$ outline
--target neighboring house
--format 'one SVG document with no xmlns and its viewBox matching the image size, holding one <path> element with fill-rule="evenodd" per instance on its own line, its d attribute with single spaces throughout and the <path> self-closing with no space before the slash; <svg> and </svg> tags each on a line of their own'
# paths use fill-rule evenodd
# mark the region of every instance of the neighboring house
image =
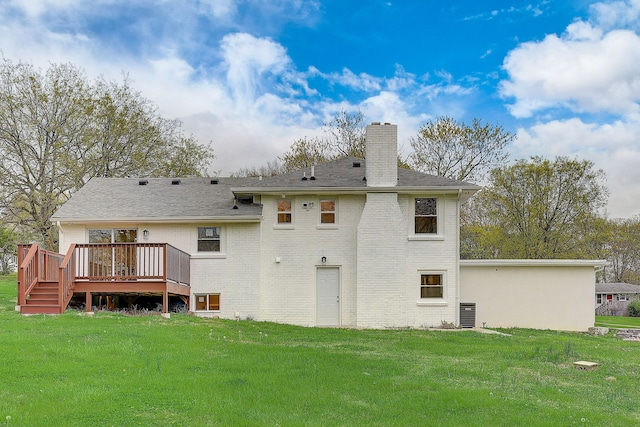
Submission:
<svg viewBox="0 0 640 427">
<path fill-rule="evenodd" d="M 624 283 L 595 283 L 595 305 L 597 314 L 606 315 L 628 315 L 627 307 L 630 302 L 640 299 L 640 285 Z"/>
<path fill-rule="evenodd" d="M 476 185 L 397 168 L 397 125 L 374 123 L 366 128 L 366 159 L 345 158 L 282 175 L 266 178 L 92 179 L 52 216 L 60 231 L 60 250 L 68 256 L 63 265 L 71 283 L 63 286 L 61 311 L 72 293 L 84 293 L 88 311 L 95 305 L 97 296 L 119 295 L 130 304 L 138 294 L 161 295 L 164 312 L 173 301 L 184 301 L 197 316 L 252 319 L 310 326 L 385 327 L 438 327 L 444 322 L 460 325 L 460 302 L 477 303 L 478 314 L 483 314 L 484 297 L 468 293 L 470 300 L 461 300 L 461 287 L 476 287 L 476 275 L 471 273 L 463 284 L 459 256 L 459 207 L 480 188 Z M 593 312 L 589 301 L 591 324 L 581 315 L 578 323 L 541 323 L 542 327 L 582 330 L 593 325 Z M 594 262 L 581 263 L 590 286 L 594 284 Z M 517 317 L 491 326 L 519 326 Z M 493 300 L 513 298 L 508 290 Z M 28 247 L 22 248 L 21 257 L 26 260 Z M 37 258 L 32 247 L 30 260 Z M 592 299 L 593 289 L 585 288 Z"/>
</svg>

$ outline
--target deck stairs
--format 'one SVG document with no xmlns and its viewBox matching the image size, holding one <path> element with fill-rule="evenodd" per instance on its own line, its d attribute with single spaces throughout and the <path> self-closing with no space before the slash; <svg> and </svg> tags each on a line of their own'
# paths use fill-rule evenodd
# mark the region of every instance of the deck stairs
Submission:
<svg viewBox="0 0 640 427">
<path fill-rule="evenodd" d="M 48 281 L 39 281 L 35 287 L 31 291 L 25 301 L 25 304 L 20 307 L 21 314 L 59 314 L 63 313 L 65 308 L 60 306 L 59 301 L 59 289 L 58 282 Z"/>
</svg>

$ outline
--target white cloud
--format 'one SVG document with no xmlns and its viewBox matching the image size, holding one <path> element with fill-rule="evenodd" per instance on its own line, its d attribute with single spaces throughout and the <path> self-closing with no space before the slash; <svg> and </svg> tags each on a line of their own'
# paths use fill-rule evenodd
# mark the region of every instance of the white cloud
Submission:
<svg viewBox="0 0 640 427">
<path fill-rule="evenodd" d="M 277 74 L 284 72 L 291 62 L 284 48 L 280 44 L 268 39 L 260 38 L 244 33 L 237 33 L 224 36 L 221 42 L 221 47 L 227 67 L 227 80 L 234 97 L 238 101 L 242 100 L 249 103 L 254 101 L 262 78 L 266 73 Z"/>
<path fill-rule="evenodd" d="M 593 21 L 600 27 L 607 30 L 623 27 L 626 28 L 637 28 L 640 21 L 640 0 L 628 0 L 626 1 L 599 2 L 590 6 Z"/>
<path fill-rule="evenodd" d="M 561 107 L 577 112 L 608 112 L 623 115 L 637 113 L 640 96 L 640 70 L 637 66 L 640 61 L 640 37 L 631 31 L 617 30 L 599 36 L 598 31 L 584 23 L 570 25 L 564 36 L 549 35 L 539 43 L 534 42 L 524 43 L 509 53 L 504 62 L 504 68 L 509 74 L 509 80 L 501 82 L 501 96 L 515 99 L 515 103 L 510 106 L 511 113 L 517 117 L 529 117 L 535 112 L 543 109 Z"/>
</svg>

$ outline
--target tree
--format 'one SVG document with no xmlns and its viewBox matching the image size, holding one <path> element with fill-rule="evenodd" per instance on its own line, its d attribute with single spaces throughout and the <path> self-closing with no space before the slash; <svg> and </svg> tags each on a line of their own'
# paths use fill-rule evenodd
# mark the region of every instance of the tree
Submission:
<svg viewBox="0 0 640 427">
<path fill-rule="evenodd" d="M 4 58 L 0 64 L 0 210 L 5 221 L 33 232 L 37 241 L 55 251 L 57 244 L 57 231 L 49 219 L 57 208 L 92 177 L 159 176 L 200 175 L 214 157 L 210 149 L 183 135 L 178 121 L 164 119 L 158 115 L 156 106 L 132 89 L 126 76 L 121 83 L 108 82 L 101 78 L 91 83 L 81 70 L 69 64 L 51 65 L 45 73 L 26 63 L 13 63 Z"/>
<path fill-rule="evenodd" d="M 607 259 L 609 264 L 604 271 L 604 281 L 617 283 L 622 282 L 640 284 L 640 216 L 636 216 L 631 218 L 625 219 L 603 220 L 603 227 L 604 231 L 597 247 L 598 252 L 596 257 Z"/>
<path fill-rule="evenodd" d="M 529 161 L 521 160 L 510 166 L 494 169 L 490 174 L 489 185 L 476 196 L 462 220 L 461 254 L 466 258 L 517 258 L 534 259 L 557 258 L 586 258 L 591 256 L 593 246 L 590 237 L 598 221 L 598 210 L 606 204 L 607 190 L 603 183 L 604 171 L 594 169 L 591 161 L 558 157 L 553 161 L 533 156 Z"/>
<path fill-rule="evenodd" d="M 364 116 L 361 111 L 350 113 L 342 109 L 330 122 L 323 124 L 324 138 L 302 138 L 295 141 L 287 152 L 279 158 L 283 163 L 283 172 L 287 172 L 308 167 L 328 161 L 349 156 L 365 158 L 365 133 Z"/>
<path fill-rule="evenodd" d="M 506 146 L 514 140 L 517 136 L 506 131 L 500 126 L 496 125 L 482 124 L 479 119 L 474 119 L 470 127 L 463 122 L 457 122 L 451 117 L 443 116 L 420 127 L 417 136 L 411 138 L 410 142 L 413 152 L 409 158 L 409 165 L 414 169 L 419 171 L 462 181 L 482 181 L 488 172 L 496 167 L 503 166 L 509 156 L 505 151 Z"/>
<path fill-rule="evenodd" d="M 280 161 L 277 158 L 276 160 L 268 162 L 264 165 L 259 167 L 248 167 L 242 168 L 230 174 L 231 177 L 268 177 L 278 175 L 282 173 L 283 167 Z"/>
<path fill-rule="evenodd" d="M 12 268 L 11 264 L 17 253 L 16 251 L 18 242 L 17 238 L 17 234 L 8 228 L 0 224 L 0 275 L 3 275 L 11 273 Z"/>
</svg>

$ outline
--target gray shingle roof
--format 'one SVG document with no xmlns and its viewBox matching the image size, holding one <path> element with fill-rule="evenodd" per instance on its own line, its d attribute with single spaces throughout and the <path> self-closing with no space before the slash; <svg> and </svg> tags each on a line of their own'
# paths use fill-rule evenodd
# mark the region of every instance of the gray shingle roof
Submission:
<svg viewBox="0 0 640 427">
<path fill-rule="evenodd" d="M 596 293 L 612 293 L 621 294 L 640 293 L 640 285 L 637 285 L 625 283 L 596 283 Z"/>
<path fill-rule="evenodd" d="M 335 188 L 366 189 L 366 183 L 364 179 L 366 172 L 366 160 L 354 157 L 348 157 L 317 165 L 314 172 L 315 180 L 302 180 L 303 176 L 311 178 L 311 168 L 302 169 L 285 174 L 271 177 L 245 184 L 257 189 L 265 189 L 286 188 L 291 189 L 320 188 Z M 472 184 L 401 168 L 398 168 L 398 188 L 443 189 L 447 188 L 456 189 L 460 188 L 475 190 L 480 188 Z M 356 162 L 361 167 L 353 167 Z"/>
<path fill-rule="evenodd" d="M 238 209 L 233 209 L 234 195 L 229 188 L 258 179 L 248 178 L 180 178 L 180 185 L 172 185 L 172 178 L 93 178 L 53 215 L 52 220 L 110 220 L 179 218 L 208 219 L 215 218 L 257 216 L 261 215 L 262 209 L 259 205 L 238 203 Z M 140 180 L 146 180 L 148 185 L 139 185 Z M 218 184 L 210 184 L 213 179 L 218 180 Z"/>
<path fill-rule="evenodd" d="M 351 156 L 315 166 L 315 180 L 311 180 L 311 169 L 307 168 L 282 175 L 264 178 L 180 178 L 180 185 L 173 185 L 170 178 L 93 178 L 52 216 L 53 221 L 128 220 L 199 219 L 204 220 L 225 218 L 229 219 L 261 216 L 262 210 L 260 205 L 238 203 L 238 209 L 233 209 L 235 194 L 253 194 L 284 189 L 292 191 L 334 189 L 365 192 L 367 188 L 364 178 L 366 171 L 366 161 Z M 449 190 L 461 189 L 474 191 L 480 188 L 468 183 L 399 168 L 397 189 L 424 190 L 440 189 Z M 139 185 L 139 180 L 146 180 L 148 185 Z M 217 180 L 218 184 L 211 184 L 212 179 Z M 302 180 L 303 175 L 309 179 Z"/>
</svg>

